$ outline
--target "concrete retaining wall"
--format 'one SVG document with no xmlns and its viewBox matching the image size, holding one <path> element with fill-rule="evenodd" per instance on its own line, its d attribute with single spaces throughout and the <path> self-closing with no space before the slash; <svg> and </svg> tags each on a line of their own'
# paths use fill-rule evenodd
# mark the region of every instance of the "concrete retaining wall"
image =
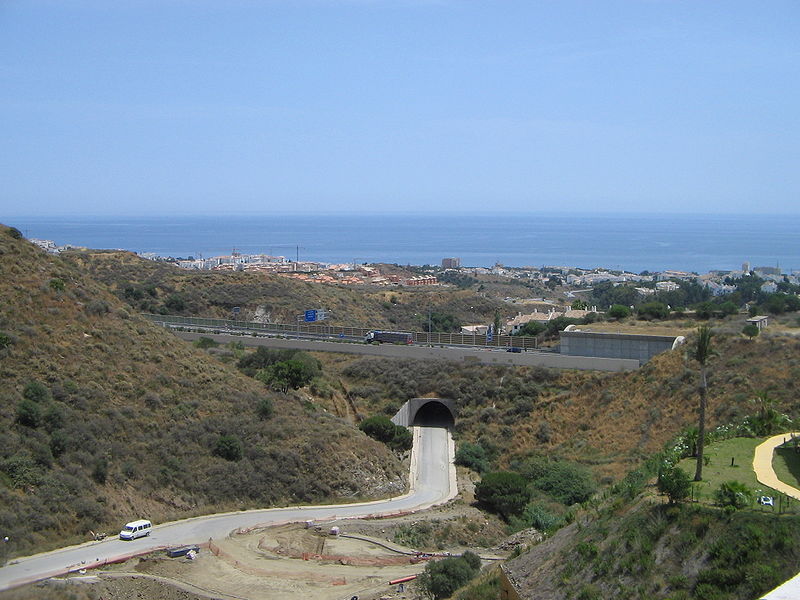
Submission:
<svg viewBox="0 0 800 600">
<path fill-rule="evenodd" d="M 560 351 L 563 355 L 572 356 L 612 358 L 634 360 L 643 364 L 657 354 L 672 349 L 676 341 L 676 336 L 664 336 L 612 333 L 593 332 L 575 330 L 560 332 Z"/>
</svg>

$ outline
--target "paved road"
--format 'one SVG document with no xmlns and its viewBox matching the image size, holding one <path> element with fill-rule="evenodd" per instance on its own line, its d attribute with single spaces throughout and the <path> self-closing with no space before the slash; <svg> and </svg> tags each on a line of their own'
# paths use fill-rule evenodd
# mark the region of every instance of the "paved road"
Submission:
<svg viewBox="0 0 800 600">
<path fill-rule="evenodd" d="M 379 356 L 389 358 L 402 358 L 422 360 L 446 360 L 472 364 L 488 364 L 518 366 L 537 366 L 551 368 L 608 371 L 631 371 L 639 368 L 639 361 L 632 359 L 573 356 L 551 352 L 533 351 L 510 353 L 501 348 L 500 350 L 481 347 L 408 345 L 349 343 L 340 343 L 319 338 L 310 338 L 304 339 L 260 336 L 254 337 L 243 335 L 205 333 L 174 331 L 175 335 L 185 340 L 194 341 L 202 337 L 210 338 L 219 343 L 240 342 L 248 346 L 265 346 L 273 348 L 286 348 L 313 351 L 346 353 Z"/>
<path fill-rule="evenodd" d="M 334 518 L 352 518 L 369 515 L 390 514 L 427 508 L 451 499 L 457 492 L 453 457 L 454 451 L 452 439 L 448 430 L 434 427 L 415 427 L 410 476 L 411 486 L 410 492 L 400 497 L 372 502 L 323 506 L 292 507 L 219 514 L 156 525 L 150 537 L 131 541 L 123 541 L 116 538 L 74 546 L 55 551 L 13 560 L 0 570 L 0 590 L 57 575 L 86 566 L 163 547 L 206 542 L 210 538 L 221 539 L 237 528 L 248 528 L 258 525 L 311 520 L 328 520 Z M 131 515 L 131 519 L 146 517 L 146 515 Z"/>
</svg>

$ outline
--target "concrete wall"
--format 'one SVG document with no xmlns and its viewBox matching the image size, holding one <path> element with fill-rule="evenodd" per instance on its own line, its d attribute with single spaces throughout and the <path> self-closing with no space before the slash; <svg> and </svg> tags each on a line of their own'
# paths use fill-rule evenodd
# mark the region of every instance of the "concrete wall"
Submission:
<svg viewBox="0 0 800 600">
<path fill-rule="evenodd" d="M 671 349 L 676 345 L 677 336 L 664 336 L 591 332 L 575 330 L 560 332 L 560 351 L 563 355 L 574 356 L 611 358 L 635 360 L 642 364 L 657 354 Z"/>
<path fill-rule="evenodd" d="M 454 402 L 448 399 L 428 398 L 414 398 L 405 403 L 391 420 L 396 425 L 407 427 L 411 426 L 414 422 L 417 412 L 425 405 L 431 402 L 435 402 L 446 406 L 455 420 L 457 415 L 457 410 Z"/>
<path fill-rule="evenodd" d="M 329 341 L 272 337 L 254 337 L 242 335 L 218 334 L 175 331 L 176 336 L 186 340 L 193 341 L 201 337 L 208 337 L 222 344 L 236 341 L 248 346 L 264 346 L 274 348 L 290 348 L 311 351 L 339 352 L 395 358 L 406 358 L 426 360 L 436 359 L 470 363 L 521 366 L 536 366 L 563 369 L 596 370 L 605 371 L 628 371 L 637 369 L 640 365 L 638 360 L 584 356 L 573 356 L 548 352 L 527 351 L 520 353 L 513 353 L 476 348 L 464 348 L 388 345 L 375 345 Z"/>
</svg>

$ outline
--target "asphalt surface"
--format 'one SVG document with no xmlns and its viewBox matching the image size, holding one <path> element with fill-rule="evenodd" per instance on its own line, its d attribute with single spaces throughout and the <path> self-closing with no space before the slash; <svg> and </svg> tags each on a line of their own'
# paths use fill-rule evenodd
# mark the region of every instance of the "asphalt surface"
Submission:
<svg viewBox="0 0 800 600">
<path fill-rule="evenodd" d="M 415 427 L 411 466 L 409 493 L 395 498 L 364 503 L 277 508 L 211 515 L 155 525 L 150 536 L 125 542 L 117 537 L 66 548 L 33 556 L 13 559 L 0 570 L 0 591 L 9 588 L 84 568 L 88 568 L 161 548 L 207 542 L 209 538 L 222 539 L 235 529 L 300 521 L 387 515 L 425 509 L 451 499 L 457 492 L 453 461 L 454 449 L 452 439 L 448 429 L 433 427 Z M 148 515 L 131 515 L 131 521 Z"/>
</svg>

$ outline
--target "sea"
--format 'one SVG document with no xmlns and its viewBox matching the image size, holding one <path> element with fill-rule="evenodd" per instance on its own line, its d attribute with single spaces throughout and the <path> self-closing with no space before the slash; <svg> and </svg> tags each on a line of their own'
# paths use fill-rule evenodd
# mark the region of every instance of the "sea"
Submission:
<svg viewBox="0 0 800 600">
<path fill-rule="evenodd" d="M 703 273 L 713 270 L 737 270 L 746 262 L 752 266 L 779 266 L 785 274 L 800 269 L 800 215 L 576 214 L 537 213 L 468 215 L 440 214 L 307 214 L 115 217 L 105 216 L 39 217 L 18 217 L 2 221 L 21 230 L 26 237 L 52 240 L 59 245 L 67 244 L 102 249 L 120 249 L 173 257 L 210 257 L 232 253 L 281 255 L 293 260 L 333 263 L 391 263 L 403 265 L 439 265 L 444 257 L 460 257 L 462 266 L 489 267 L 498 264 L 513 267 L 561 266 L 623 270 L 632 272 L 674 270 Z"/>
</svg>

